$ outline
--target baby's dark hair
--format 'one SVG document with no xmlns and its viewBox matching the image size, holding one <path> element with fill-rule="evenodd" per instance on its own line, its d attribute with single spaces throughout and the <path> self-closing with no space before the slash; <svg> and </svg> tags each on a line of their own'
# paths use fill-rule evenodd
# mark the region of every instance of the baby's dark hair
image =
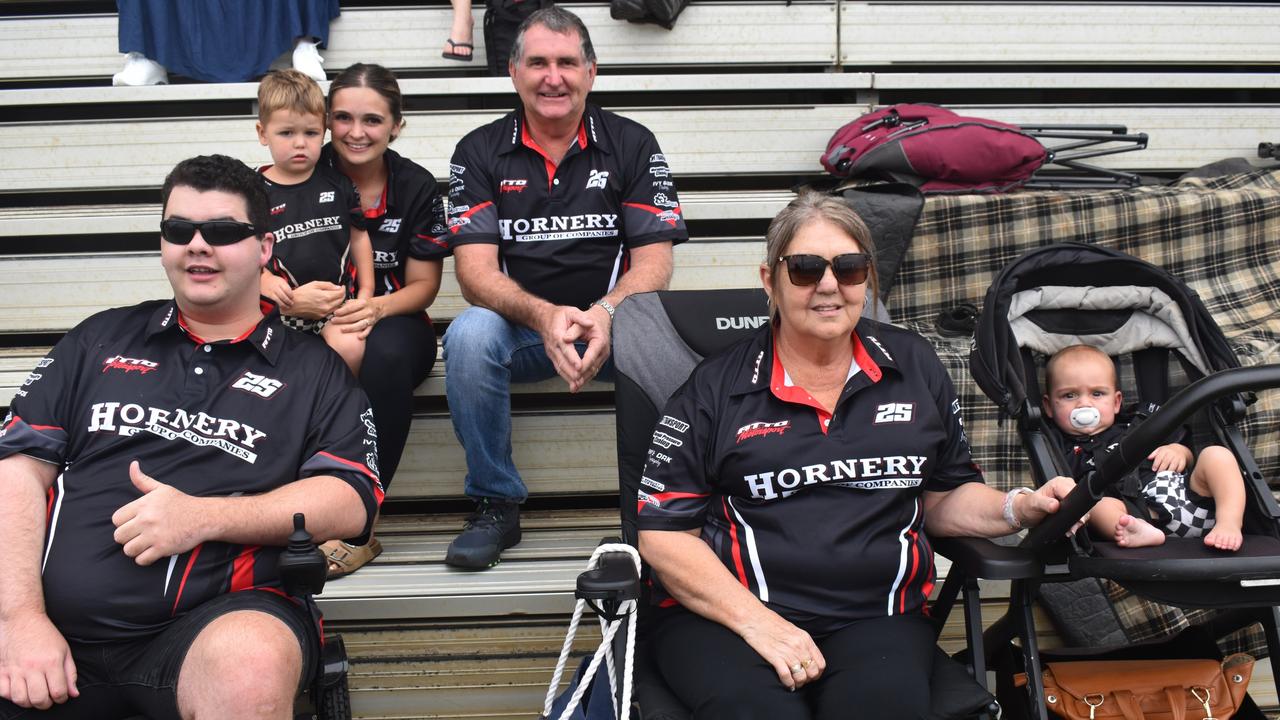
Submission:
<svg viewBox="0 0 1280 720">
<path fill-rule="evenodd" d="M 268 231 L 270 226 L 269 203 L 264 184 L 258 174 L 239 160 L 223 155 L 216 154 L 190 158 L 177 164 L 165 179 L 162 189 L 162 215 L 167 209 L 167 203 L 173 188 L 180 186 L 189 187 L 200 192 L 219 191 L 241 196 L 245 200 L 249 223 L 258 229 L 259 238 Z"/>
<path fill-rule="evenodd" d="M 1113 361 L 1106 353 L 1099 349 L 1088 345 L 1078 344 L 1062 349 L 1050 357 L 1045 366 L 1045 385 L 1046 391 L 1052 391 L 1054 387 L 1053 381 L 1056 368 L 1060 362 L 1069 362 L 1085 357 L 1094 357 L 1104 361 L 1110 367 L 1112 375 L 1112 387 L 1118 387 L 1118 375 Z"/>
</svg>

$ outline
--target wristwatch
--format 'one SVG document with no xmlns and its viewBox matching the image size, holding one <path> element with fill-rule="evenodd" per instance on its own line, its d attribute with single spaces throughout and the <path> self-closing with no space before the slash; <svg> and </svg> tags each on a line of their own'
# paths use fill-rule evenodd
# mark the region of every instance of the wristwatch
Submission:
<svg viewBox="0 0 1280 720">
<path fill-rule="evenodd" d="M 1022 524 L 1019 518 L 1015 515 L 1013 506 L 1014 498 L 1019 495 L 1026 494 L 1031 494 L 1035 491 L 1025 487 L 1017 487 L 1007 492 L 1004 498 L 1002 511 L 1004 520 L 1015 530 L 1022 530 Z"/>
<path fill-rule="evenodd" d="M 615 307 L 605 299 L 602 298 L 595 301 L 590 305 L 595 306 L 599 306 L 603 308 L 609 316 L 611 321 L 614 319 L 615 313 Z"/>
</svg>

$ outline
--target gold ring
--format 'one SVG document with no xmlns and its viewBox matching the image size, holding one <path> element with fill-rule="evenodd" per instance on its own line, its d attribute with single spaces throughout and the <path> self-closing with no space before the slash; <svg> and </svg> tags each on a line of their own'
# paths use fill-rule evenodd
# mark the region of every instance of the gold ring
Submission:
<svg viewBox="0 0 1280 720">
<path fill-rule="evenodd" d="M 791 674 L 796 675 L 801 674 L 804 670 L 804 666 L 800 663 L 796 663 L 791 666 L 790 669 Z"/>
<path fill-rule="evenodd" d="M 803 660 L 800 664 L 803 668 L 807 669 L 809 667 L 814 664 L 814 660 L 810 659 Z"/>
</svg>

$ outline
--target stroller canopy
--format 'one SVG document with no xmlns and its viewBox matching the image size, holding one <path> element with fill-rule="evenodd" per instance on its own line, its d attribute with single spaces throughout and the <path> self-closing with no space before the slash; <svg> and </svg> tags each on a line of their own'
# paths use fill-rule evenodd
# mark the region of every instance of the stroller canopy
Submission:
<svg viewBox="0 0 1280 720">
<path fill-rule="evenodd" d="M 970 356 L 970 371 L 980 388 L 1009 416 L 1020 417 L 1027 399 L 1028 372 L 1036 369 L 1024 367 L 1023 347 L 1048 355 L 1075 344 L 1092 345 L 1113 356 L 1159 347 L 1176 350 L 1192 371 L 1192 379 L 1240 366 L 1229 344 L 1195 292 L 1161 268 L 1113 249 L 1080 243 L 1062 243 L 1033 249 L 1005 267 L 996 277 L 986 296 Z"/>
</svg>

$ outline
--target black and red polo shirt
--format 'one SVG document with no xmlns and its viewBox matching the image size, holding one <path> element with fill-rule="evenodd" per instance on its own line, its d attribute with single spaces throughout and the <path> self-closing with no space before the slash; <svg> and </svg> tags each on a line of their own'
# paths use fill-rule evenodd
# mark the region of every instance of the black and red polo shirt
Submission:
<svg viewBox="0 0 1280 720">
<path fill-rule="evenodd" d="M 668 163 L 652 133 L 638 123 L 588 104 L 577 137 L 557 167 L 529 134 L 520 110 L 469 133 L 457 145 L 450 168 L 449 211 L 449 247 L 472 243 L 498 244 L 501 269 L 529 292 L 555 304 L 585 308 L 610 290 L 627 267 L 631 248 L 659 242 L 680 243 L 689 238 Z"/>
<path fill-rule="evenodd" d="M 805 390 L 793 384 L 776 356 L 770 327 L 701 364 L 672 397 L 654 431 L 641 483 L 637 526 L 642 530 L 701 530 L 701 535 L 732 574 L 767 606 L 809 631 L 830 632 L 849 622 L 880 616 L 921 612 L 934 582 L 933 552 L 925 535 L 923 491 L 946 491 L 983 478 L 972 460 L 952 382 L 928 342 L 914 333 L 863 318 L 852 336 L 855 362 L 833 413 L 829 415 Z M 658 586 L 653 598 L 663 604 L 674 603 Z"/>
<path fill-rule="evenodd" d="M 66 637 L 87 642 L 134 638 L 161 630 L 173 618 L 221 593 L 256 588 L 279 589 L 276 565 L 280 548 L 209 542 L 144 568 L 135 564 L 113 539 L 112 513 L 141 496 L 131 483 L 127 467 L 136 458 L 147 475 L 197 497 L 262 493 L 306 477 L 332 474 L 360 492 L 370 527 L 382 494 L 376 467 L 376 433 L 369 404 L 345 365 L 318 337 L 286 329 L 273 310 L 250 332 L 233 341 L 205 342 L 187 330 L 172 299 L 101 312 L 72 329 L 34 369 L 14 399 L 0 435 L 0 458 L 20 452 L 63 468 L 50 495 L 43 581 L 47 614 Z"/>
<path fill-rule="evenodd" d="M 346 287 L 355 295 L 355 264 L 350 252 L 350 239 L 352 228 L 363 230 L 366 225 L 357 190 L 348 178 L 329 165 L 317 164 L 308 180 L 294 184 L 283 184 L 271 180 L 262 173 L 269 165 L 259 169 L 270 203 L 270 229 L 275 239 L 269 270 L 289 282 L 292 288 L 313 281 L 326 281 Z"/>
<path fill-rule="evenodd" d="M 364 210 L 365 224 L 373 247 L 375 275 L 375 295 L 383 295 L 400 289 L 405 283 L 405 265 L 408 258 L 423 260 L 441 260 L 450 254 L 446 237 L 444 200 L 431 173 L 416 163 L 389 149 L 384 154 L 388 177 L 383 193 L 374 207 Z M 330 142 L 322 148 L 320 164 L 337 170 L 337 156 Z"/>
</svg>

